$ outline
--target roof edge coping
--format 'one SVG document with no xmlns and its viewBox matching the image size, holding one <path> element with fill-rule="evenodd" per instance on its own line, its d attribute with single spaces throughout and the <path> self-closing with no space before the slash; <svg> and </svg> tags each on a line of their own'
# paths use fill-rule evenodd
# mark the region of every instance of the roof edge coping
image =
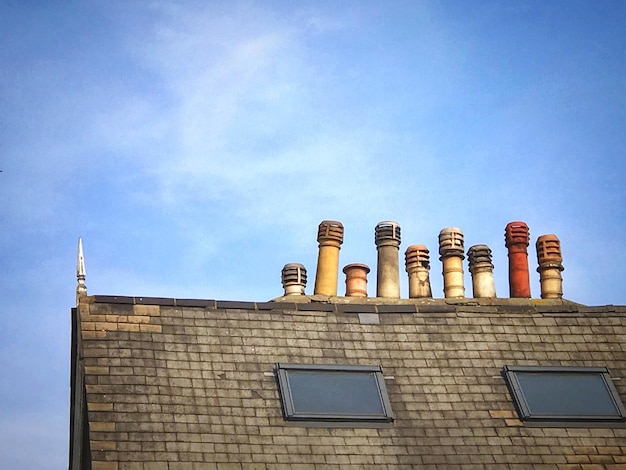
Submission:
<svg viewBox="0 0 626 470">
<path fill-rule="evenodd" d="M 433 313 L 466 312 L 472 310 L 488 312 L 558 314 L 579 313 L 587 314 L 596 313 L 626 313 L 626 305 L 612 305 L 588 306 L 564 299 L 490 298 L 457 298 L 453 299 L 439 298 L 395 299 L 372 297 L 365 298 L 357 297 L 331 297 L 319 295 L 283 296 L 264 302 L 204 299 L 181 299 L 164 297 L 98 295 L 86 296 L 86 302 L 95 303 L 126 304 L 133 305 L 155 305 L 167 307 L 192 307 L 212 309 L 233 309 L 266 311 L 290 309 L 305 312 L 309 311 L 355 313 Z"/>
</svg>

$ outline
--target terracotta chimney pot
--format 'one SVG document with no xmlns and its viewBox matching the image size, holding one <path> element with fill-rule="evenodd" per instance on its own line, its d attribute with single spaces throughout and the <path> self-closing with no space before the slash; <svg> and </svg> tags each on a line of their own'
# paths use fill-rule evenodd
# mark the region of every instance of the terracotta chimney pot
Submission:
<svg viewBox="0 0 626 470">
<path fill-rule="evenodd" d="M 382 221 L 377 224 L 375 228 L 375 243 L 377 247 L 378 260 L 377 271 L 377 297 L 400 298 L 399 269 L 399 265 L 398 254 L 401 241 L 401 230 L 398 222 L 388 221 Z"/>
<path fill-rule="evenodd" d="M 282 283 L 284 290 L 284 296 L 295 295 L 304 295 L 307 281 L 307 271 L 303 264 L 296 263 L 289 263 L 284 266 L 281 273 Z"/>
<path fill-rule="evenodd" d="M 409 278 L 409 298 L 428 298 L 432 297 L 432 292 L 429 277 L 430 264 L 429 255 L 429 251 L 425 245 L 410 245 L 405 252 L 405 268 Z"/>
<path fill-rule="evenodd" d="M 319 244 L 318 260 L 314 290 L 314 294 L 333 296 L 337 296 L 337 289 L 340 247 L 343 242 L 344 227 L 339 221 L 325 220 L 320 223 L 318 230 L 318 235 L 317 240 Z"/>
<path fill-rule="evenodd" d="M 508 249 L 509 265 L 509 275 L 510 297 L 515 298 L 531 298 L 527 248 L 530 239 L 528 226 L 524 222 L 518 221 L 507 223 L 505 230 L 505 245 Z"/>
<path fill-rule="evenodd" d="M 439 236 L 439 252 L 443 267 L 444 289 L 444 296 L 447 298 L 453 298 L 464 297 L 464 288 L 463 267 L 462 262 L 464 258 L 464 237 L 462 232 L 459 228 L 449 227 L 441 230 Z"/>
<path fill-rule="evenodd" d="M 537 269 L 540 275 L 541 299 L 560 299 L 563 297 L 561 273 L 564 269 L 562 265 L 562 256 L 561 252 L 560 241 L 556 235 L 552 234 L 548 234 L 539 236 L 536 243 L 537 256 L 539 265 Z"/>
<path fill-rule="evenodd" d="M 472 275 L 473 298 L 496 298 L 495 283 L 493 273 L 494 266 L 492 262 L 492 250 L 486 245 L 481 244 L 470 247 L 467 253 L 469 264 L 469 269 Z"/>
<path fill-rule="evenodd" d="M 344 266 L 343 271 L 346 276 L 346 297 L 367 297 L 367 275 L 370 271 L 370 269 L 366 264 L 354 263 Z"/>
</svg>

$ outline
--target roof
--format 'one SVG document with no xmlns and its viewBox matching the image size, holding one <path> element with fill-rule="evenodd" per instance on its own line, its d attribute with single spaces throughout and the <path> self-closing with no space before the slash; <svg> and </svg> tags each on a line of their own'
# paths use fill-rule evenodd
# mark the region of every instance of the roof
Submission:
<svg viewBox="0 0 626 470">
<path fill-rule="evenodd" d="M 622 427 L 532 427 L 521 421 L 501 372 L 504 366 L 532 365 L 553 366 L 599 366 L 608 368 L 618 394 L 626 401 L 626 306 L 589 307 L 563 300 L 511 299 L 428 299 L 400 300 L 313 296 L 288 296 L 268 302 L 242 302 L 164 298 L 93 296 L 81 298 L 74 317 L 72 428 L 71 468 L 88 468 L 86 462 L 93 461 L 93 470 L 193 470 L 197 469 L 364 468 L 615 468 L 626 465 L 626 429 Z M 276 363 L 306 364 L 381 365 L 394 417 L 392 426 L 380 428 L 295 426 L 284 420 L 275 372 Z"/>
</svg>

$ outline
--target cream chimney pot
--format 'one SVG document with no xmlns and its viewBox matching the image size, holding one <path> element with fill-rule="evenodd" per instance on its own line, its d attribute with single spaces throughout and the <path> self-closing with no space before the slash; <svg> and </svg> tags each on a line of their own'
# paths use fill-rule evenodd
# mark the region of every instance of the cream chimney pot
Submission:
<svg viewBox="0 0 626 470">
<path fill-rule="evenodd" d="M 444 294 L 445 298 L 453 298 L 464 297 L 464 288 L 463 267 L 462 262 L 464 258 L 464 237 L 462 232 L 459 228 L 449 227 L 441 230 L 439 236 L 439 252 L 443 267 Z"/>
<path fill-rule="evenodd" d="M 398 257 L 399 247 L 401 242 L 400 227 L 397 222 L 389 221 L 382 221 L 377 224 L 375 228 L 375 243 L 377 247 L 378 260 L 377 271 L 377 297 L 396 298 L 400 298 L 399 271 L 399 262 Z"/>
<path fill-rule="evenodd" d="M 469 264 L 469 269 L 472 275 L 473 298 L 496 298 L 496 292 L 493 271 L 494 266 L 492 262 L 492 250 L 486 245 L 475 245 L 470 247 L 467 253 Z"/>
<path fill-rule="evenodd" d="M 284 296 L 295 295 L 304 295 L 307 281 L 307 271 L 303 264 L 296 263 L 288 263 L 283 268 L 281 274 L 282 283 L 284 290 Z"/>
<path fill-rule="evenodd" d="M 337 289 L 339 262 L 339 255 L 340 247 L 343 242 L 344 227 L 339 221 L 325 220 L 320 223 L 318 230 L 318 238 L 319 248 L 314 294 L 333 296 L 337 296 Z"/>
<path fill-rule="evenodd" d="M 539 267 L 537 269 L 540 275 L 541 299 L 561 299 L 563 296 L 561 271 L 565 270 L 562 265 L 562 256 L 561 252 L 560 241 L 556 235 L 552 234 L 546 234 L 538 237 L 536 244 L 537 255 Z"/>
<path fill-rule="evenodd" d="M 429 255 L 429 251 L 425 245 L 410 245 L 405 252 L 405 267 L 409 280 L 409 298 L 428 298 L 432 297 L 432 293 L 429 275 L 430 266 Z"/>
</svg>

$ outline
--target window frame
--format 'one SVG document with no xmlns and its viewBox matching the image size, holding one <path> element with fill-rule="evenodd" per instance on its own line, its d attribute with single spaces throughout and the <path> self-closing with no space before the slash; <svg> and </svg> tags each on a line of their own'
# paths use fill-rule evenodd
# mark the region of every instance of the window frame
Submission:
<svg viewBox="0 0 626 470">
<path fill-rule="evenodd" d="M 503 366 L 502 374 L 508 387 L 520 420 L 529 425 L 560 427 L 624 427 L 626 423 L 626 410 L 607 368 L 603 367 L 555 366 Z M 616 411 L 615 415 L 589 415 L 581 414 L 537 413 L 533 412 L 518 377 L 517 373 L 535 373 L 548 375 L 553 374 L 568 374 L 593 375 L 601 377 L 610 400 Z"/>
<path fill-rule="evenodd" d="M 278 384 L 283 416 L 287 424 L 323 427 L 391 427 L 394 419 L 381 366 L 365 365 L 308 364 L 282 363 L 277 363 L 275 367 L 275 373 Z M 337 372 L 361 374 L 369 374 L 373 376 L 383 412 L 379 414 L 329 413 L 298 412 L 295 407 L 289 380 L 289 373 L 294 371 L 315 372 Z"/>
</svg>

